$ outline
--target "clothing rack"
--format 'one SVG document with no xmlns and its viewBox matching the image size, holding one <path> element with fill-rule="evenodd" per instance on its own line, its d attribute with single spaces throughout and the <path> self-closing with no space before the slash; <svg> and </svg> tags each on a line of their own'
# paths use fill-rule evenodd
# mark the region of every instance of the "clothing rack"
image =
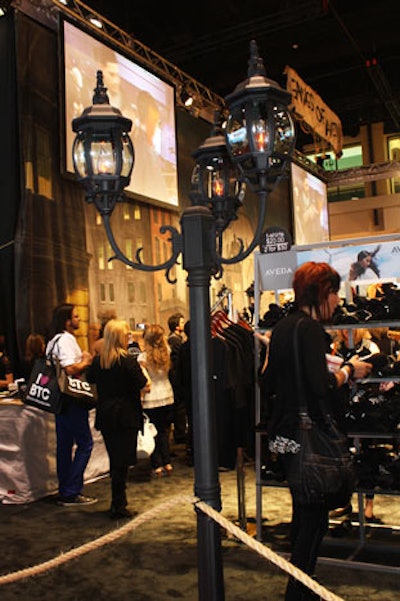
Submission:
<svg viewBox="0 0 400 601">
<path fill-rule="evenodd" d="M 228 306 L 228 310 L 227 314 L 230 319 L 233 320 L 233 306 L 232 291 L 224 286 L 218 295 L 219 297 L 218 299 L 211 308 L 211 314 L 213 313 L 221 306 L 225 299 L 227 299 Z"/>
<path fill-rule="evenodd" d="M 251 536 L 255 536 L 255 526 L 249 522 L 247 518 L 245 498 L 245 470 L 244 463 L 243 448 L 238 447 L 236 454 L 236 469 L 237 489 L 238 511 L 238 526 L 244 531 Z M 233 314 L 232 291 L 223 286 L 219 294 L 219 298 L 214 304 L 211 309 L 212 330 L 216 331 L 222 324 L 229 325 L 229 323 L 234 324 Z M 228 306 L 228 311 L 226 312 L 222 304 L 227 298 Z M 247 323 L 246 328 L 252 329 Z"/>
</svg>

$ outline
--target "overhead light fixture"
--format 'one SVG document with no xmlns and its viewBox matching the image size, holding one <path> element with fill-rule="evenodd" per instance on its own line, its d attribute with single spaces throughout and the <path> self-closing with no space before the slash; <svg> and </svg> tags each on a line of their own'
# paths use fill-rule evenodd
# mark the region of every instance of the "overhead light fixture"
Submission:
<svg viewBox="0 0 400 601">
<path fill-rule="evenodd" d="M 190 98 L 187 102 L 185 106 L 189 109 L 190 114 L 197 118 L 199 116 L 204 105 L 201 96 L 197 93 L 193 93 Z"/>
<path fill-rule="evenodd" d="M 1 17 L 5 16 L 11 4 L 11 0 L 1 0 L 0 3 L 0 17 Z"/>
<path fill-rule="evenodd" d="M 194 100 L 194 96 L 192 92 L 189 92 L 185 90 L 181 93 L 181 97 L 182 103 L 186 108 L 190 108 L 193 104 Z"/>
<path fill-rule="evenodd" d="M 193 116 L 198 117 L 203 106 L 202 98 L 197 92 L 189 88 L 183 89 L 178 88 L 177 93 L 177 100 L 179 105 L 187 109 Z"/>
<path fill-rule="evenodd" d="M 100 19 L 94 15 L 92 14 L 88 16 L 90 23 L 99 29 L 103 29 L 103 25 Z"/>
</svg>

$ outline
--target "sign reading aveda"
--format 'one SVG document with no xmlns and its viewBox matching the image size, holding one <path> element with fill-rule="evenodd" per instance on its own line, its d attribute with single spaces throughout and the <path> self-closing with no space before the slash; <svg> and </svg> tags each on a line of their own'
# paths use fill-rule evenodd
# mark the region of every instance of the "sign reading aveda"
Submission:
<svg viewBox="0 0 400 601">
<path fill-rule="evenodd" d="M 341 154 L 343 143 L 343 138 L 342 125 L 340 120 L 334 112 L 326 105 L 318 94 L 308 85 L 307 85 L 291 67 L 286 66 L 284 72 L 287 76 L 287 83 L 286 87 L 292 96 L 292 103 L 291 107 L 297 116 L 306 122 L 313 130 L 317 134 L 331 145 L 337 156 Z"/>
</svg>

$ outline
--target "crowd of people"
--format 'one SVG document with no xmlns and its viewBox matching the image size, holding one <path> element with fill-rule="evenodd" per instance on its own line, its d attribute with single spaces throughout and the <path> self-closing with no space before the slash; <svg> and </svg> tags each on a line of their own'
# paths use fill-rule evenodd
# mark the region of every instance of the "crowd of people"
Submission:
<svg viewBox="0 0 400 601">
<path fill-rule="evenodd" d="M 88 381 L 97 385 L 98 399 L 96 406 L 95 428 L 101 432 L 109 459 L 111 492 L 110 517 L 116 519 L 131 517 L 126 490 L 128 470 L 137 463 L 136 441 L 138 433 L 143 427 L 143 414 L 147 415 L 156 428 L 155 447 L 150 457 L 151 477 L 160 478 L 173 475 L 172 441 L 185 445 L 189 461 L 193 461 L 190 350 L 190 324 L 181 312 L 171 315 L 168 321 L 168 334 L 160 324 L 146 324 L 139 336 L 133 335 L 126 321 L 117 319 L 115 312 L 104 315 L 99 330 L 98 340 L 94 342 L 90 352 L 81 349 L 75 335 L 81 324 L 77 307 L 68 302 L 55 307 L 47 340 L 37 333 L 28 336 L 19 375 L 27 380 L 36 358 L 51 354 L 56 357 L 67 374 L 75 376 L 85 373 Z M 296 269 L 293 279 L 294 302 L 291 311 L 275 325 L 271 333 L 254 333 L 263 344 L 259 381 L 262 407 L 267 429 L 269 451 L 280 458 L 284 472 L 290 469 L 296 446 L 296 431 L 299 421 L 299 402 L 297 385 L 294 335 L 297 330 L 302 384 L 307 396 L 308 410 L 311 419 L 322 427 L 332 418 L 345 433 L 344 415 L 353 381 L 369 376 L 374 366 L 374 358 L 381 354 L 389 354 L 398 359 L 399 343 L 388 337 L 388 327 L 370 331 L 360 328 L 326 329 L 339 302 L 340 275 L 327 263 L 308 261 Z M 59 486 L 58 504 L 64 506 L 81 506 L 96 503 L 97 499 L 84 494 L 84 473 L 91 455 L 93 442 L 89 420 L 89 406 L 65 395 L 61 413 L 55 415 L 57 475 Z M 310 576 L 314 575 L 321 543 L 329 527 L 329 517 L 351 513 L 351 495 L 346 506 L 338 507 L 328 495 L 306 503 L 295 489 L 292 490 L 291 562 Z M 289 577 L 284 601 L 311 601 L 315 595 L 294 577 Z M 5 338 L 0 336 L 0 387 L 6 388 L 15 376 L 6 352 Z M 366 495 L 365 516 L 368 522 L 374 520 L 373 493 Z"/>
<path fill-rule="evenodd" d="M 54 309 L 47 336 L 33 332 L 26 339 L 23 357 L 14 369 L 7 352 L 5 335 L 0 335 L 0 390 L 8 391 L 17 378 L 28 383 L 36 358 L 51 357 L 58 362 L 67 375 L 74 377 L 85 376 L 88 382 L 96 384 L 98 396 L 96 406 L 62 393 L 62 411 L 55 415 L 56 447 L 56 467 L 58 482 L 57 504 L 66 507 L 78 507 L 96 503 L 97 499 L 84 494 L 84 473 L 92 453 L 93 441 L 89 418 L 89 411 L 95 407 L 94 427 L 101 432 L 109 461 L 111 490 L 110 517 L 114 519 L 130 518 L 126 494 L 126 485 L 129 468 L 137 463 L 136 451 L 138 431 L 143 429 L 143 413 L 147 415 L 156 427 L 155 448 L 150 457 L 153 477 L 160 478 L 173 473 L 170 442 L 186 445 L 188 425 L 186 408 L 181 387 L 178 383 L 177 363 L 181 344 L 186 340 L 184 332 L 184 317 L 182 313 L 172 314 L 168 320 L 169 336 L 159 324 L 145 324 L 145 328 L 139 332 L 132 332 L 126 321 L 117 319 L 116 311 L 108 311 L 101 315 L 96 340 L 91 340 L 90 351 L 81 350 L 76 335 L 80 325 L 79 309 L 72 303 L 62 303 Z"/>
</svg>

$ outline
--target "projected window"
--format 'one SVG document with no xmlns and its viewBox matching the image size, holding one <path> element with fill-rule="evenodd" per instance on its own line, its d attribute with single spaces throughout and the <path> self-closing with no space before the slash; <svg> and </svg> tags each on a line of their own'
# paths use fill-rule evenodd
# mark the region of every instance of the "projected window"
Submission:
<svg viewBox="0 0 400 601">
<path fill-rule="evenodd" d="M 123 56 L 68 22 L 64 20 L 65 106 L 65 117 L 66 171 L 73 173 L 72 146 L 75 135 L 71 126 L 72 119 L 80 115 L 84 109 L 92 104 L 93 90 L 96 84 L 96 71 L 102 70 L 111 106 L 119 108 L 124 116 L 132 120 L 131 136 L 135 152 L 135 161 L 131 181 L 127 190 L 145 199 L 160 201 L 175 207 L 178 203 L 174 88 L 140 66 Z"/>
</svg>

